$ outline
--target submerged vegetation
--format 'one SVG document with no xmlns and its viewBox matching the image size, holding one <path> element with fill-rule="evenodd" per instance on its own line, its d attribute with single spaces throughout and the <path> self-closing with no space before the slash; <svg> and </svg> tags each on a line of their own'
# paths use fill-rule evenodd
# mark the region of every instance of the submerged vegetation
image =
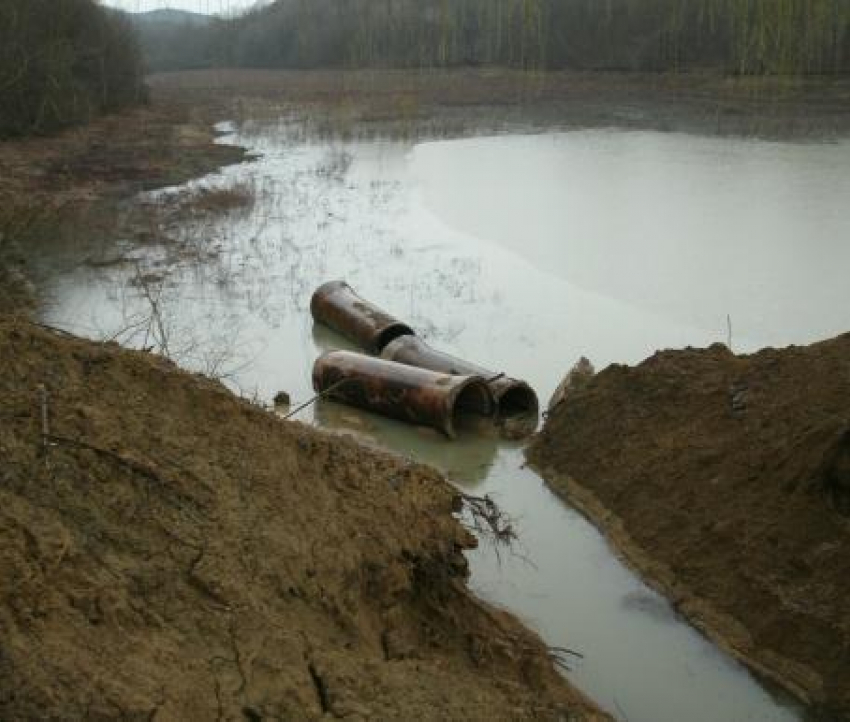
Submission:
<svg viewBox="0 0 850 722">
<path fill-rule="evenodd" d="M 318 68 L 323 67 L 393 67 L 416 68 L 491 65 L 533 69 L 677 70 L 708 69 L 747 74 L 778 73 L 832 73 L 850 71 L 850 4 L 844 0 L 308 0 L 282 0 L 234 19 L 198 23 L 195 18 L 169 24 L 157 23 L 156 32 L 142 31 L 148 62 L 152 70 L 214 67 Z"/>
<path fill-rule="evenodd" d="M 122 14 L 107 10 L 92 0 L 3 0 L 0 4 L 0 137 L 52 131 L 137 102 L 143 97 L 140 51 L 131 27 Z"/>
</svg>

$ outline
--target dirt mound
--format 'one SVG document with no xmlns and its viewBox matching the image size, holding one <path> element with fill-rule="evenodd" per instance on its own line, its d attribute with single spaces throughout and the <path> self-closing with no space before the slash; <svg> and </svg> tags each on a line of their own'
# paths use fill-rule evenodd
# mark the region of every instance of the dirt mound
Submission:
<svg viewBox="0 0 850 722">
<path fill-rule="evenodd" d="M 762 673 L 774 677 L 803 698 L 832 710 L 831 715 L 844 719 L 850 712 L 850 493 L 850 334 L 807 347 L 764 350 L 752 356 L 736 356 L 719 344 L 705 350 L 662 351 L 633 368 L 614 365 L 572 389 L 550 414 L 544 429 L 530 447 L 529 457 L 555 488 L 587 511 L 611 536 L 624 555 L 658 584 L 686 615 Z"/>
<path fill-rule="evenodd" d="M 385 719 L 595 718 L 592 708 L 558 676 L 543 644 L 515 620 L 473 598 L 466 588 L 467 567 L 462 551 L 475 541 L 452 515 L 456 492 L 431 470 L 276 417 L 235 397 L 216 383 L 185 373 L 161 358 L 57 335 L 20 320 L 0 319 L 0 661 L 0 718 L 199 719 L 304 719 L 324 716 Z"/>
</svg>

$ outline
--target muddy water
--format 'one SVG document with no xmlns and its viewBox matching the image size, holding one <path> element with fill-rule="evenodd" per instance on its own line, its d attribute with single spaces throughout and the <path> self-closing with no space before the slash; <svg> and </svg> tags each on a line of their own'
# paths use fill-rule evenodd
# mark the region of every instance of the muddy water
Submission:
<svg viewBox="0 0 850 722">
<path fill-rule="evenodd" d="M 227 169 L 201 181 L 210 186 L 252 185 L 258 194 L 255 206 L 211 222 L 187 221 L 177 229 L 193 253 L 118 243 L 125 262 L 103 266 L 97 248 L 66 247 L 39 261 L 53 302 L 46 314 L 51 322 L 99 337 L 130 326 L 151 311 L 142 289 L 155 296 L 171 353 L 185 364 L 221 374 L 239 391 L 267 401 L 282 388 L 298 403 L 310 397 L 310 368 L 318 352 L 348 344 L 310 322 L 308 307 L 311 290 L 326 279 L 344 277 L 362 294 L 408 321 L 433 345 L 531 381 L 544 400 L 580 354 L 597 364 L 638 361 L 657 348 L 726 341 L 730 315 L 735 349 L 805 341 L 846 330 L 850 286 L 839 279 L 849 260 L 850 222 L 843 205 L 850 192 L 850 145 L 791 145 L 614 131 L 514 136 L 416 144 L 388 141 L 338 143 L 306 140 L 291 127 L 246 125 L 230 138 L 262 154 L 260 161 Z M 492 433 L 466 434 L 458 441 L 323 402 L 299 415 L 305 421 L 342 430 L 444 469 L 459 486 L 477 494 L 490 493 L 516 519 L 521 541 L 515 553 L 496 553 L 487 543 L 471 555 L 472 585 L 483 597 L 511 609 L 552 644 L 580 651 L 568 677 L 613 714 L 629 721 L 797 720 L 800 712 L 764 687 L 676 616 L 668 604 L 619 563 L 594 528 L 550 493 L 537 475 L 524 468 L 521 443 L 501 441 Z"/>
</svg>

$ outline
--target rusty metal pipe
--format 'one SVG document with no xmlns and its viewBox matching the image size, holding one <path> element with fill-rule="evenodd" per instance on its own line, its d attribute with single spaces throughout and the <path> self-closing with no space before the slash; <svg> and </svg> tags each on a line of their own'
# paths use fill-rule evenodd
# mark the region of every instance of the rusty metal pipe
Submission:
<svg viewBox="0 0 850 722">
<path fill-rule="evenodd" d="M 438 372 L 456 375 L 473 375 L 482 377 L 487 380 L 497 404 L 501 416 L 511 416 L 521 414 L 537 414 L 539 402 L 535 392 L 526 382 L 495 373 L 482 367 L 434 349 L 414 335 L 404 335 L 396 338 L 386 345 L 381 353 L 381 358 Z"/>
<path fill-rule="evenodd" d="M 378 355 L 391 340 L 402 335 L 410 335 L 414 333 L 412 329 L 380 308 L 361 298 L 345 281 L 338 280 L 325 283 L 316 290 L 311 299 L 310 310 L 315 321 L 331 328 L 370 352 Z"/>
<path fill-rule="evenodd" d="M 327 397 L 358 407 L 415 424 L 432 426 L 453 439 L 456 435 L 455 424 L 466 414 L 494 416 L 496 407 L 491 392 L 484 378 L 473 375 L 449 375 L 347 351 L 330 351 L 319 357 L 313 366 L 313 387 L 317 393 L 327 392 Z"/>
</svg>

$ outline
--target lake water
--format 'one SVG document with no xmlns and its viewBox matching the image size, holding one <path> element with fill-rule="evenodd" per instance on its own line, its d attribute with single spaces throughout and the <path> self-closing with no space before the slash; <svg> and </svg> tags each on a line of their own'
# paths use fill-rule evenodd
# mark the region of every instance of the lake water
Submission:
<svg viewBox="0 0 850 722">
<path fill-rule="evenodd" d="M 108 266 L 80 264 L 78 258 L 101 250 L 65 246 L 37 262 L 52 301 L 46 319 L 80 333 L 104 337 L 149 308 L 132 276 L 151 273 L 174 354 L 187 365 L 225 372 L 232 386 L 268 402 L 279 389 L 290 392 L 294 405 L 311 397 L 310 374 L 314 358 L 325 349 L 350 347 L 332 332 L 313 326 L 308 310 L 311 291 L 327 279 L 344 278 L 362 295 L 410 323 L 434 346 L 532 382 L 544 403 L 570 366 L 584 354 L 599 368 L 613 362 L 635 363 L 659 348 L 726 342 L 730 323 L 735 351 L 816 340 L 848 330 L 850 247 L 850 144 L 790 144 L 613 130 L 501 136 L 430 142 L 310 140 L 292 125 L 244 124 L 225 138 L 261 154 L 259 161 L 226 169 L 199 182 L 216 188 L 249 183 L 259 195 L 254 207 L 212 221 L 186 221 L 178 231 L 204 258 L 176 254 L 155 244 L 142 248 L 117 240 L 129 263 Z M 500 440 L 495 434 L 465 435 L 453 443 L 434 434 L 326 402 L 300 413 L 301 420 L 351 433 L 443 469 L 458 486 L 477 494 L 491 494 L 517 522 L 520 539 L 516 553 L 496 552 L 486 544 L 470 555 L 473 589 L 487 600 L 509 608 L 553 645 L 579 650 L 569 679 L 619 719 L 653 722 L 800 719 L 799 709 L 770 692 L 679 618 L 668 604 L 619 563 L 595 528 L 551 493 L 539 477 L 523 467 L 522 443 Z"/>
</svg>

